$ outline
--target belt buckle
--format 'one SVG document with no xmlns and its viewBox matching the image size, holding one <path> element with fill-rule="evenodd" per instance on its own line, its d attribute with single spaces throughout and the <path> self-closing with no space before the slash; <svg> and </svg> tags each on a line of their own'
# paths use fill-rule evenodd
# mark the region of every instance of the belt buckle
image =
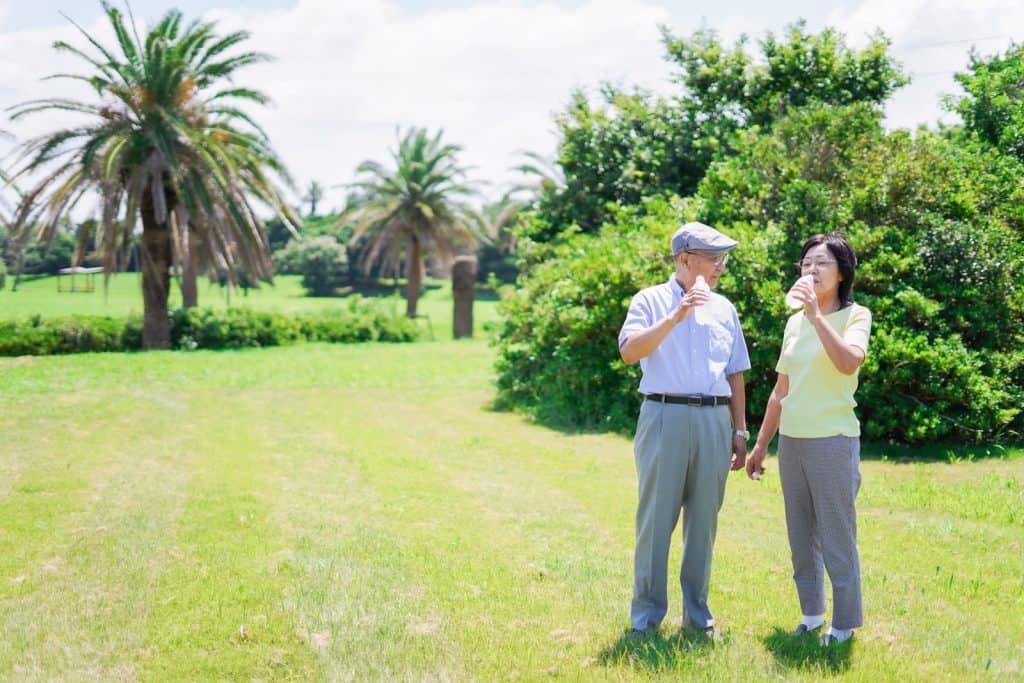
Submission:
<svg viewBox="0 0 1024 683">
<path fill-rule="evenodd" d="M 686 405 L 692 407 L 700 407 L 704 404 L 701 396 L 689 395 L 686 397 L 687 401 Z"/>
</svg>

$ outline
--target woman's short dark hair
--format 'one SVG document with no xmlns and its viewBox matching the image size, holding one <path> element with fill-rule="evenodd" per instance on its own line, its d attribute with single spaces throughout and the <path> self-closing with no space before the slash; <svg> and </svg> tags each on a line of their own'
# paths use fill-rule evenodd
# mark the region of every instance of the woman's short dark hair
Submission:
<svg viewBox="0 0 1024 683">
<path fill-rule="evenodd" d="M 838 296 L 841 308 L 853 304 L 852 293 L 857 262 L 857 258 L 853 249 L 842 234 L 838 232 L 831 232 L 827 234 L 817 234 L 808 239 L 802 246 L 800 254 L 800 261 L 802 261 L 808 251 L 816 246 L 824 244 L 837 262 L 839 272 L 841 279 L 838 288 Z"/>
</svg>

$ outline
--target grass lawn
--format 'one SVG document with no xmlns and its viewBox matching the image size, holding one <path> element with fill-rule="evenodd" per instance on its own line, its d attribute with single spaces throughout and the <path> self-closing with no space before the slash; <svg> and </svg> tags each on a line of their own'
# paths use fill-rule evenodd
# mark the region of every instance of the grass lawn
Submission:
<svg viewBox="0 0 1024 683">
<path fill-rule="evenodd" d="M 22 318 L 37 314 L 48 317 L 76 314 L 121 317 L 133 312 L 142 315 L 141 277 L 136 273 L 112 274 L 108 290 L 104 292 L 101 276 L 97 277 L 95 292 L 57 292 L 57 277 L 46 277 L 23 281 L 16 292 L 11 291 L 12 276 L 8 277 L 8 286 L 0 292 L 0 319 Z M 225 288 L 201 279 L 199 283 L 199 306 L 221 309 L 231 306 L 283 312 L 307 312 L 343 307 L 346 297 L 307 297 L 300 284 L 301 276 L 283 275 L 275 277 L 273 285 L 264 285 L 245 294 L 242 290 Z M 435 339 L 452 339 L 453 304 L 450 280 L 428 280 L 417 311 L 425 317 L 421 322 L 425 332 L 432 332 Z M 474 305 L 474 326 L 477 334 L 483 334 L 485 324 L 498 320 L 496 296 L 487 290 L 481 290 Z M 405 303 L 401 287 L 396 295 L 392 286 L 384 285 L 375 292 L 375 296 L 385 298 L 397 313 L 405 314 Z M 172 282 L 169 305 L 173 309 L 181 304 L 180 288 Z"/>
<path fill-rule="evenodd" d="M 867 622 L 851 644 L 830 656 L 780 635 L 798 622 L 775 459 L 761 483 L 732 475 L 721 517 L 710 598 L 725 639 L 714 646 L 678 633 L 680 589 L 670 586 L 670 614 L 660 634 L 637 640 L 627 637 L 636 488 L 630 441 L 619 436 L 555 433 L 512 414 L 490 412 L 492 350 L 482 341 L 402 345 L 311 345 L 237 352 L 106 354 L 0 360 L 0 680 L 550 680 L 819 680 L 824 676 L 860 681 L 1021 680 L 1024 665 L 1024 451 L 974 461 L 920 463 L 877 457 L 864 461 L 859 521 Z"/>
</svg>

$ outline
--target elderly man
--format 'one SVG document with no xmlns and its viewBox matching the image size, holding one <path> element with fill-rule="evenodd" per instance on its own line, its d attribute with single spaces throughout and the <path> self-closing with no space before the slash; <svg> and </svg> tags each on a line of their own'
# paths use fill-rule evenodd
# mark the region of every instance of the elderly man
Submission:
<svg viewBox="0 0 1024 683">
<path fill-rule="evenodd" d="M 745 396 L 743 374 L 751 365 L 735 308 L 725 297 L 712 292 L 737 242 L 708 226 L 693 221 L 682 226 L 670 240 L 675 269 L 669 281 L 644 289 L 634 296 L 619 335 L 620 355 L 627 364 L 640 362 L 643 374 L 638 391 L 645 396 L 639 414 L 634 447 L 639 494 L 636 522 L 635 579 L 631 615 L 633 632 L 657 630 L 667 611 L 667 570 L 670 542 L 682 509 L 684 545 L 680 578 L 683 597 L 683 627 L 699 629 L 712 638 L 718 635 L 707 603 L 712 552 L 728 471 L 743 469 L 746 456 Z"/>
</svg>

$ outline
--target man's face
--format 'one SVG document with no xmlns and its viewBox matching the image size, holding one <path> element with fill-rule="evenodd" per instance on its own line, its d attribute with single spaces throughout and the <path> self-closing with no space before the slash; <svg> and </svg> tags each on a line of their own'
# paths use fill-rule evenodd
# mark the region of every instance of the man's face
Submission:
<svg viewBox="0 0 1024 683">
<path fill-rule="evenodd" d="M 693 276 L 702 275 L 710 288 L 715 288 L 729 258 L 728 253 L 710 253 L 699 251 L 688 251 L 680 254 L 677 258 L 681 259 Z"/>
</svg>

